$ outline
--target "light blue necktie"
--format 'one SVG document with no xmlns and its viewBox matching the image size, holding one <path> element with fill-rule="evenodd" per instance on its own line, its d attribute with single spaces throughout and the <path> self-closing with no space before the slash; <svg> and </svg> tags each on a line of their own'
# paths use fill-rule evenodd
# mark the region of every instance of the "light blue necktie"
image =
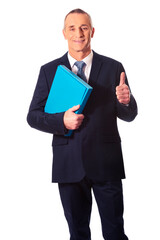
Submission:
<svg viewBox="0 0 160 240">
<path fill-rule="evenodd" d="M 86 82 L 87 82 L 87 80 L 84 73 L 83 69 L 86 64 L 85 62 L 81 61 L 77 61 L 77 63 L 76 61 L 74 65 L 77 66 L 78 70 L 77 75 L 81 78 Z"/>
</svg>

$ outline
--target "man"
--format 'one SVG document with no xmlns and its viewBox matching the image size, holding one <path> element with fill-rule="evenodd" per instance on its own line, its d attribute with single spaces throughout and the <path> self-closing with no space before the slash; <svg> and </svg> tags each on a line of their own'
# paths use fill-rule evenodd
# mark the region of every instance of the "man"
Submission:
<svg viewBox="0 0 160 240">
<path fill-rule="evenodd" d="M 125 176 L 121 146 L 121 142 L 117 127 L 117 117 L 126 121 L 131 121 L 137 116 L 137 107 L 136 102 L 130 90 L 123 66 L 122 64 L 112 59 L 100 55 L 91 50 L 91 38 L 93 38 L 95 29 L 93 28 L 91 18 L 87 13 L 80 9 L 75 9 L 66 15 L 63 32 L 65 38 L 68 42 L 68 47 L 69 51 L 64 56 L 49 63 L 41 67 L 39 78 L 31 104 L 27 119 L 30 126 L 42 131 L 54 134 L 53 141 L 53 150 L 54 154 L 53 161 L 53 165 L 52 182 L 58 182 L 60 194 L 65 216 L 68 223 L 71 240 L 91 240 L 91 235 L 89 226 L 92 201 L 91 189 L 92 189 L 97 203 L 101 219 L 103 235 L 104 239 L 111 240 L 126 240 L 128 239 L 124 232 L 123 223 L 123 203 L 122 180 Z M 83 69 L 86 80 L 93 88 L 91 95 L 82 114 L 75 114 L 75 111 L 81 106 L 74 106 L 65 112 L 54 114 L 48 114 L 43 111 L 54 76 L 58 65 L 62 64 L 78 74 L 79 69 L 76 62 L 81 62 L 85 62 Z M 65 133 L 69 130 L 74 130 L 72 136 L 66 138 Z"/>
</svg>

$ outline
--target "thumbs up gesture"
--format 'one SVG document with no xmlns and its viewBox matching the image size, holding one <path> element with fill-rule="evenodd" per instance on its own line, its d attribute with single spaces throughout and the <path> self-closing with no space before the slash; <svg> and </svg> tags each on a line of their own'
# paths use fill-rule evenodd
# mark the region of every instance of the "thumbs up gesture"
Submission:
<svg viewBox="0 0 160 240">
<path fill-rule="evenodd" d="M 125 74 L 123 71 L 120 76 L 120 81 L 119 86 L 116 87 L 116 93 L 118 101 L 123 104 L 129 104 L 130 100 L 130 92 L 129 88 L 125 83 Z"/>
</svg>

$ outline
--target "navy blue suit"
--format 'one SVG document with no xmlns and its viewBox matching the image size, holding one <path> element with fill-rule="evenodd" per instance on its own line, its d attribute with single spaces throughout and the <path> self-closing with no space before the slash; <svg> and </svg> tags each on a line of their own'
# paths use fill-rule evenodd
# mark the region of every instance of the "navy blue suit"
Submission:
<svg viewBox="0 0 160 240">
<path fill-rule="evenodd" d="M 30 126 L 39 130 L 53 134 L 53 140 L 52 144 L 53 148 L 53 162 L 52 181 L 59 183 L 62 200 L 63 205 L 69 201 L 64 195 L 62 190 L 66 184 L 79 182 L 79 183 L 84 181 L 84 179 L 88 179 L 93 182 L 88 185 L 101 182 L 115 182 L 119 185 L 119 181 L 125 177 L 125 175 L 121 145 L 121 141 L 117 126 L 117 117 L 128 122 L 134 120 L 137 114 L 137 105 L 132 93 L 129 107 L 119 103 L 116 97 L 115 88 L 119 85 L 121 72 L 125 71 L 121 63 L 112 59 L 93 52 L 93 59 L 89 82 L 89 84 L 94 88 L 83 112 L 85 117 L 81 127 L 73 132 L 72 136 L 68 137 L 65 136 L 65 128 L 63 122 L 64 113 L 52 114 L 44 113 L 44 108 L 50 89 L 56 70 L 58 65 L 64 65 L 70 69 L 71 69 L 68 59 L 67 53 L 62 57 L 51 62 L 41 67 L 40 73 L 27 118 L 27 120 Z M 122 240 L 122 238 L 111 237 L 110 239 Z M 80 238 L 72 237 L 70 239 L 82 239 Z M 90 237 L 82 238 L 83 239 L 90 239 Z M 121 203 L 121 212 L 123 207 Z M 125 83 L 128 84 L 127 78 Z M 65 209 L 69 210 L 64 206 Z"/>
<path fill-rule="evenodd" d="M 128 107 L 121 104 L 117 101 L 115 90 L 116 86 L 119 85 L 120 77 L 120 73 L 124 70 L 122 64 L 112 59 L 99 55 L 94 52 L 93 61 L 89 82 L 89 83 L 93 88 L 90 98 L 84 110 L 85 118 L 81 127 L 73 133 L 72 137 L 64 137 L 65 131 L 63 120 L 64 113 L 52 114 L 44 113 L 44 108 L 49 92 L 57 67 L 57 66 L 61 64 L 71 68 L 66 54 L 62 57 L 47 64 L 41 67 L 40 73 L 34 95 L 32 100 L 27 119 L 30 126 L 39 130 L 54 134 L 52 146 L 54 154 L 53 159 L 53 174 L 52 178 L 53 182 L 60 182 L 64 183 L 69 182 L 76 182 L 81 180 L 86 175 L 92 179 L 99 181 L 112 180 L 116 180 L 125 178 L 122 154 L 121 149 L 121 141 L 117 127 L 117 117 L 126 121 L 132 121 L 137 114 L 137 106 L 133 96 L 131 94 L 131 101 Z"/>
</svg>

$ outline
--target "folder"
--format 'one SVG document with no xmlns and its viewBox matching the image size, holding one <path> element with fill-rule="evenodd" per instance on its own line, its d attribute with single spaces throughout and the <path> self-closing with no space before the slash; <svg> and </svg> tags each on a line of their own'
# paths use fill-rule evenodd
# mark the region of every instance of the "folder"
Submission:
<svg viewBox="0 0 160 240">
<path fill-rule="evenodd" d="M 54 114 L 67 111 L 69 109 L 73 107 L 73 106 L 80 105 L 80 108 L 74 113 L 78 114 L 82 113 L 83 110 L 91 93 L 93 89 L 92 87 L 79 77 L 63 65 L 59 65 L 56 72 L 50 91 L 47 99 L 44 111 L 47 113 Z M 71 136 L 73 130 L 69 130 L 67 134 L 64 136 Z"/>
</svg>

